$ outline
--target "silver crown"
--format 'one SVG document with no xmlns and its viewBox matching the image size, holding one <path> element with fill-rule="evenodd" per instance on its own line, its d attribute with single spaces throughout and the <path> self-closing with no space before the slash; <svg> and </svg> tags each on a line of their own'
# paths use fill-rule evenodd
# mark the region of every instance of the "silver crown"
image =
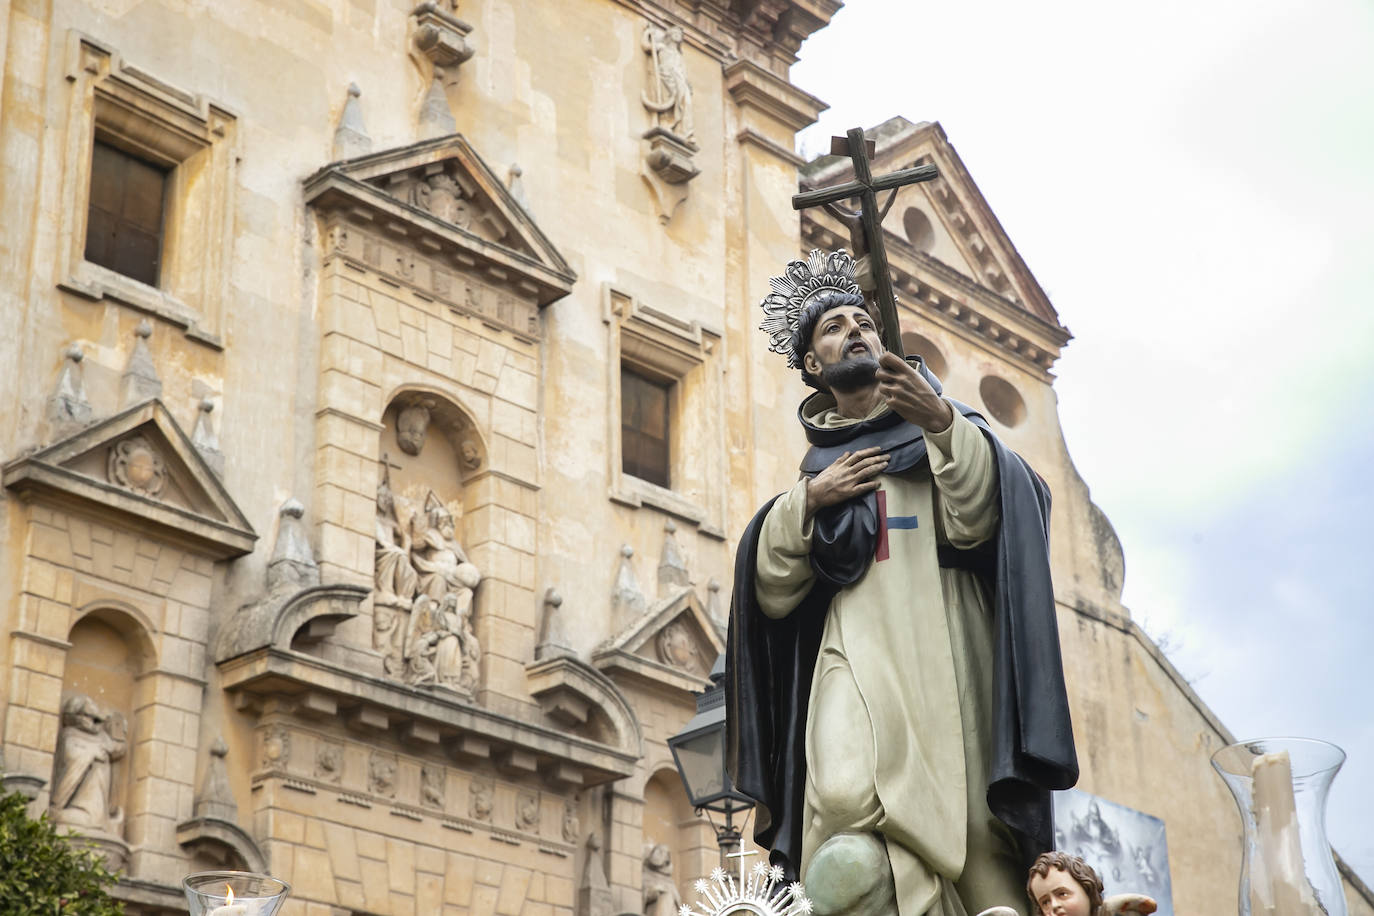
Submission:
<svg viewBox="0 0 1374 916">
<path fill-rule="evenodd" d="M 799 259 L 789 262 L 782 276 L 770 278 L 772 292 L 759 303 L 766 316 L 759 327 L 770 336 L 769 350 L 786 356 L 790 368 L 800 368 L 802 354 L 795 351 L 795 335 L 803 310 L 812 299 L 824 292 L 838 292 L 863 295 L 855 279 L 855 262 L 848 252 L 842 249 L 829 253 L 814 248 L 805 261 Z"/>
</svg>

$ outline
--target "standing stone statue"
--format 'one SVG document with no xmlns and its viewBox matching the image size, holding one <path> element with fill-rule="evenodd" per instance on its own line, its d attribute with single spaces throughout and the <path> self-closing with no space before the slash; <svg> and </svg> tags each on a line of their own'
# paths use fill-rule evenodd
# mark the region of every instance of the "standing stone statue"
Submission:
<svg viewBox="0 0 1374 916">
<path fill-rule="evenodd" d="M 411 561 L 411 540 L 406 525 L 399 523 L 395 494 L 391 491 L 385 456 L 383 456 L 383 474 L 377 488 L 377 507 L 374 557 L 375 563 L 373 600 L 374 610 L 373 647 L 383 653 L 384 668 L 388 674 L 399 676 L 403 667 L 402 640 L 405 634 L 402 624 L 414 601 L 418 582 L 417 573 Z"/>
<path fill-rule="evenodd" d="M 58 824 L 81 828 L 81 832 L 119 837 L 122 832 L 124 816 L 122 810 L 112 803 L 113 762 L 123 757 L 127 749 L 127 729 L 123 716 L 116 712 L 103 711 L 87 694 L 71 694 L 62 703 L 61 729 L 57 741 L 54 783 L 51 798 L 52 820 Z"/>
<path fill-rule="evenodd" d="M 940 383 L 917 357 L 909 362 L 886 350 L 857 283 L 849 254 L 813 251 L 807 261 L 792 261 L 762 304 L 771 344 L 815 391 L 801 406 L 800 419 L 810 444 L 798 483 L 763 506 L 739 540 L 727 652 L 727 749 L 733 783 L 757 801 L 755 838 L 784 868 L 802 879 L 818 913 L 899 916 L 974 913 L 1021 897 L 1026 866 L 1053 843 L 1050 791 L 1074 785 L 1077 767 L 1062 671 L 1048 553 L 1049 493 L 1035 472 L 997 439 L 977 411 L 942 396 Z"/>
<path fill-rule="evenodd" d="M 644 859 L 643 882 L 643 916 L 676 916 L 682 906 L 682 900 L 672 873 L 671 851 L 665 844 L 653 844 L 648 847 Z"/>
<path fill-rule="evenodd" d="M 459 566 L 468 562 L 465 552 L 456 540 L 456 523 L 452 515 L 432 490 L 426 500 L 424 511 L 425 528 L 412 546 L 411 559 L 418 574 L 419 591 L 439 601 L 446 592 L 460 586 Z"/>
<path fill-rule="evenodd" d="M 650 24 L 646 26 L 642 36 L 642 47 L 649 56 L 649 75 L 650 89 L 641 94 L 642 102 L 655 116 L 659 125 L 688 143 L 695 143 L 692 107 L 692 91 L 681 46 L 685 35 L 680 26 L 672 26 L 665 29 Z"/>
</svg>

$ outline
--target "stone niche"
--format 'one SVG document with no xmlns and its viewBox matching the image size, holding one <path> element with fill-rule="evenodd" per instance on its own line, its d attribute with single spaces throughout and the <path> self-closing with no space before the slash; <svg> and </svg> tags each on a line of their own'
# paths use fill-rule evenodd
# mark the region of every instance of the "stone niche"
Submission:
<svg viewBox="0 0 1374 916">
<path fill-rule="evenodd" d="M 433 392 L 415 390 L 397 394 L 383 415 L 378 478 L 373 601 L 373 648 L 382 654 L 385 674 L 413 686 L 430 685 L 474 697 L 480 675 L 481 647 L 475 628 L 482 573 L 464 545 L 473 543 L 464 526 L 464 479 L 486 467 L 485 447 L 471 418 L 450 401 Z"/>
</svg>

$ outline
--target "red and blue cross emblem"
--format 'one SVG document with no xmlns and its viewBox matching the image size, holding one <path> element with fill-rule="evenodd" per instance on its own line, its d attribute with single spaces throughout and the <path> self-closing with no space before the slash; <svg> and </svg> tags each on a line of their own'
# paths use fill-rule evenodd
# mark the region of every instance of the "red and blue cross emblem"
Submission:
<svg viewBox="0 0 1374 916">
<path fill-rule="evenodd" d="M 883 561 L 889 559 L 889 529 L 902 529 L 909 530 L 918 528 L 918 519 L 917 515 L 903 516 L 888 516 L 885 490 L 879 489 L 876 493 L 879 527 L 877 543 L 875 554 L 875 561 Z"/>
</svg>

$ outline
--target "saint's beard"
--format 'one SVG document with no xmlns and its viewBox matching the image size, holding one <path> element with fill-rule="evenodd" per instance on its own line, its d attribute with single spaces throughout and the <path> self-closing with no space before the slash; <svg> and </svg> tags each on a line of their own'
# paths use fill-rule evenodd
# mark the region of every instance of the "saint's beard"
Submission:
<svg viewBox="0 0 1374 916">
<path fill-rule="evenodd" d="M 877 359 L 867 353 L 857 356 L 846 358 L 823 367 L 821 373 L 821 380 L 829 390 L 849 394 L 876 384 Z"/>
</svg>

